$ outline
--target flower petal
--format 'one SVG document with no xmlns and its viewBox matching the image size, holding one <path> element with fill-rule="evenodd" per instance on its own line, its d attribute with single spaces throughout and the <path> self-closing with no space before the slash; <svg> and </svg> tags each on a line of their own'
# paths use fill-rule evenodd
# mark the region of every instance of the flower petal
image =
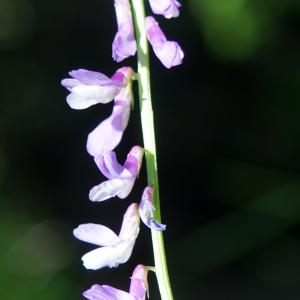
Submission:
<svg viewBox="0 0 300 300">
<path fill-rule="evenodd" d="M 84 69 L 74 70 L 68 73 L 72 78 L 67 78 L 62 80 L 61 84 L 68 89 L 72 93 L 67 97 L 67 101 L 71 108 L 78 109 L 84 109 L 92 105 L 99 103 L 107 103 L 113 100 L 128 83 L 128 79 L 129 81 L 133 75 L 133 70 L 129 67 L 122 67 L 110 78 L 101 73 L 97 72 L 89 71 Z"/>
<path fill-rule="evenodd" d="M 132 203 L 128 208 L 125 214 L 124 215 L 122 224 L 121 229 L 119 234 L 119 238 L 122 240 L 135 240 L 138 235 L 140 226 L 140 217 L 138 211 L 138 204 L 134 203 Z"/>
<path fill-rule="evenodd" d="M 136 300 L 133 296 L 125 292 L 110 286 L 104 285 L 100 286 L 102 285 L 95 284 L 88 290 L 83 293 L 84 297 L 90 300 Z"/>
<path fill-rule="evenodd" d="M 166 68 L 170 68 L 174 66 L 181 65 L 184 54 L 181 48 L 177 42 L 171 41 L 167 41 L 165 36 L 158 24 L 153 17 L 146 17 L 145 24 L 147 32 L 148 39 L 152 47 L 154 52 L 159 59 Z"/>
<path fill-rule="evenodd" d="M 140 204 L 139 209 L 139 213 L 142 220 L 145 225 L 151 229 L 156 229 L 154 230 L 162 231 L 166 230 L 166 225 L 160 223 L 156 220 L 154 218 L 154 211 L 155 209 L 152 203 L 153 201 L 153 191 L 152 187 L 148 186 L 144 190 Z"/>
<path fill-rule="evenodd" d="M 83 224 L 78 226 L 73 232 L 74 236 L 80 240 L 100 246 L 109 246 L 117 244 L 120 240 L 118 236 L 111 230 L 107 227 L 102 225 L 90 223 L 86 224 Z"/>
<path fill-rule="evenodd" d="M 147 294 L 149 289 L 148 284 L 147 278 L 148 272 L 148 268 L 143 265 L 139 264 L 134 270 L 131 279 L 130 290 L 130 294 L 136 297 L 137 300 L 145 300 Z"/>
<path fill-rule="evenodd" d="M 129 170 L 134 176 L 138 176 L 142 162 L 142 160 L 144 153 L 144 149 L 139 146 L 133 146 L 127 156 L 126 160 L 124 164 L 125 169 Z"/>
<path fill-rule="evenodd" d="M 99 72 L 90 71 L 85 69 L 77 69 L 79 70 L 74 70 L 70 72 L 69 71 L 69 75 L 80 82 L 85 85 L 103 85 L 112 84 L 112 80 L 110 78 L 103 74 Z"/>
<path fill-rule="evenodd" d="M 100 86 L 82 85 L 78 85 L 80 86 L 75 86 L 72 90 L 71 94 L 67 98 L 67 102 L 71 108 L 76 109 L 85 109 L 93 105 L 100 103 L 105 104 L 113 100 L 120 91 L 122 87 L 113 85 Z"/>
<path fill-rule="evenodd" d="M 115 0 L 114 5 L 115 3 L 115 8 L 118 26 L 118 31 L 114 39 L 112 47 L 113 49 L 113 57 L 118 63 L 126 58 L 135 54 L 137 49 L 136 43 L 134 35 L 134 30 L 131 9 L 130 2 L 127 0 Z"/>
<path fill-rule="evenodd" d="M 121 178 L 120 173 L 124 172 L 125 168 L 119 164 L 116 157 L 116 153 L 113 151 L 102 151 L 104 152 L 100 155 L 99 155 L 94 158 L 95 162 L 99 169 L 108 179 Z M 133 177 L 133 175 L 130 176 Z"/>
<path fill-rule="evenodd" d="M 156 14 L 160 14 L 165 16 L 165 18 L 170 18 L 179 16 L 179 7 L 181 7 L 181 5 L 178 1 L 174 0 L 149 0 L 152 11 Z"/>
<path fill-rule="evenodd" d="M 103 182 L 99 185 L 95 186 L 91 189 L 89 194 L 89 198 L 91 201 L 98 202 L 106 200 L 113 197 L 117 196 L 122 199 L 126 198 L 129 194 L 131 191 L 134 184 L 135 179 L 134 177 L 131 179 L 111 179 Z"/>
<path fill-rule="evenodd" d="M 128 240 L 120 243 L 114 246 L 98 248 L 87 253 L 82 257 L 83 264 L 86 269 L 98 270 L 99 269 L 107 266 L 111 268 L 116 267 L 120 264 L 126 262 L 130 257 L 134 246 L 135 240 Z"/>
<path fill-rule="evenodd" d="M 90 155 L 94 156 L 99 155 L 105 150 L 112 150 L 118 145 L 121 140 L 123 133 L 127 126 L 130 114 L 132 97 L 131 85 L 129 83 L 116 97 L 114 104 L 113 110 L 111 116 L 98 125 L 93 131 L 89 134 L 87 142 L 87 150 Z"/>
</svg>

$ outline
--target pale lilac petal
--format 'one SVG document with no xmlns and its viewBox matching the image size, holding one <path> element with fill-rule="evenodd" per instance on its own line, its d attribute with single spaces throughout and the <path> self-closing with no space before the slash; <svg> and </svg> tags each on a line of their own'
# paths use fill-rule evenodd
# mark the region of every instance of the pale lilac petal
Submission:
<svg viewBox="0 0 300 300">
<path fill-rule="evenodd" d="M 74 70 L 70 72 L 69 71 L 69 75 L 83 84 L 88 85 L 102 85 L 111 84 L 112 82 L 110 78 L 103 74 L 99 72 L 90 71 L 85 69 L 77 69 L 79 70 Z"/>
<path fill-rule="evenodd" d="M 145 300 L 147 294 L 149 289 L 148 284 L 147 278 L 148 272 L 148 268 L 143 265 L 140 264 L 135 268 L 131 278 L 130 290 L 130 294 L 136 297 L 137 300 Z"/>
<path fill-rule="evenodd" d="M 105 176 L 109 179 L 112 179 L 117 178 L 121 179 L 121 174 L 124 172 L 125 168 L 119 164 L 116 157 L 116 153 L 113 151 L 103 151 L 101 155 L 94 157 L 95 162 L 99 169 L 102 173 Z"/>
<path fill-rule="evenodd" d="M 113 150 L 119 143 L 127 126 L 130 114 L 131 107 L 132 97 L 131 85 L 128 84 L 116 97 L 114 104 L 113 110 L 111 116 L 98 125 L 88 136 L 87 145 L 87 150 L 90 155 L 95 156 L 101 154 L 105 150 Z"/>
<path fill-rule="evenodd" d="M 174 0 L 149 0 L 151 8 L 153 12 L 153 13 L 163 15 L 167 18 L 179 17 L 179 9 L 181 6 L 181 5 L 178 1 Z"/>
<path fill-rule="evenodd" d="M 138 235 L 139 231 L 140 219 L 139 215 L 138 210 L 139 205 L 135 203 L 132 203 L 128 208 L 125 214 L 124 215 L 122 224 L 121 229 L 119 234 L 119 238 L 123 240 L 135 240 Z"/>
<path fill-rule="evenodd" d="M 90 191 L 89 196 L 90 201 L 103 201 L 113 197 L 117 196 L 122 199 L 126 198 L 132 190 L 135 180 L 139 172 L 141 166 L 144 149 L 138 146 L 134 146 L 130 151 L 123 167 L 117 162 L 115 154 L 112 153 L 112 151 L 104 151 L 102 155 L 96 157 L 95 161 L 97 165 L 102 172 L 109 180 L 105 181 L 98 185 L 93 187 Z"/>
<path fill-rule="evenodd" d="M 127 84 L 127 81 L 133 72 L 131 68 L 127 67 L 123 67 L 114 74 L 111 79 L 101 73 L 97 72 L 90 71 L 82 69 L 70 71 L 69 74 L 72 78 L 67 78 L 62 80 L 61 84 L 71 92 L 67 98 L 67 102 L 71 108 L 76 109 L 84 109 L 89 107 L 98 103 L 107 103 L 113 100 Z"/>
<path fill-rule="evenodd" d="M 75 86 L 72 90 L 71 94 L 67 96 L 67 102 L 71 108 L 80 110 L 81 109 L 85 109 L 93 105 L 100 103 L 105 104 L 113 100 L 120 91 L 122 87 L 113 85 L 100 86 L 79 85 L 80 86 Z"/>
<path fill-rule="evenodd" d="M 78 226 L 73 232 L 74 236 L 80 240 L 100 246 L 109 246 L 114 245 L 120 242 L 120 240 L 118 236 L 111 230 L 107 227 L 102 225 L 90 223 L 86 224 L 83 224 Z"/>
<path fill-rule="evenodd" d="M 139 231 L 140 220 L 138 210 L 138 204 L 132 203 L 127 209 L 124 215 L 119 237 L 120 242 L 116 244 L 106 247 L 99 248 L 89 252 L 82 257 L 83 264 L 87 269 L 91 269 L 95 270 L 106 266 L 111 267 L 117 267 L 119 264 L 124 263 L 130 258 L 136 239 L 138 235 Z"/>
<path fill-rule="evenodd" d="M 110 117 L 101 122 L 94 130 L 89 133 L 86 147 L 89 154 L 96 157 L 97 156 L 101 154 L 104 150 L 112 150 L 119 144 L 121 140 L 123 135 L 123 131 L 117 130 L 112 125 L 112 116 L 110 116 Z"/>
<path fill-rule="evenodd" d="M 89 199 L 94 202 L 98 202 L 106 200 L 114 197 L 117 196 L 121 199 L 125 199 L 129 194 L 131 191 L 135 181 L 135 177 L 130 178 L 132 179 L 111 179 L 103 182 L 99 185 L 93 187 L 90 191 L 89 195 Z M 127 175 L 130 176 L 131 174 L 127 171 Z"/>
<path fill-rule="evenodd" d="M 131 172 L 134 176 L 138 176 L 142 162 L 142 160 L 144 153 L 144 149 L 139 146 L 134 146 L 130 151 L 127 156 L 127 158 L 124 164 L 124 167 Z"/>
<path fill-rule="evenodd" d="M 127 240 L 129 241 L 124 241 L 114 246 L 98 248 L 87 253 L 81 258 L 83 262 L 84 267 L 87 269 L 97 270 L 106 266 L 111 268 L 118 267 L 119 264 L 127 262 L 131 255 L 135 241 L 136 240 Z"/>
<path fill-rule="evenodd" d="M 110 286 L 104 285 L 99 285 L 95 284 L 88 290 L 83 293 L 84 297 L 90 300 L 136 300 L 133 296 L 128 293 L 125 292 Z"/>
<path fill-rule="evenodd" d="M 115 3 L 115 8 L 118 26 L 118 31 L 114 39 L 112 47 L 113 49 L 113 57 L 118 63 L 126 58 L 135 54 L 137 49 L 136 43 L 134 35 L 134 30 L 131 9 L 129 0 L 115 0 L 114 5 Z"/>
<path fill-rule="evenodd" d="M 147 17 L 145 21 L 145 25 L 146 27 L 148 39 L 152 47 L 154 52 L 159 59 L 166 68 L 170 68 L 174 66 L 181 65 L 184 54 L 181 48 L 177 42 L 173 41 L 168 41 L 165 36 L 158 24 L 153 17 Z"/>
<path fill-rule="evenodd" d="M 166 225 L 159 223 L 154 217 L 154 211 L 155 209 L 153 205 L 153 191 L 152 187 L 148 186 L 144 190 L 140 204 L 139 209 L 140 216 L 144 224 L 151 229 L 154 229 L 159 231 L 163 231 L 166 229 Z"/>
<path fill-rule="evenodd" d="M 82 84 L 79 80 L 71 78 L 66 78 L 61 81 L 62 86 L 63 86 L 69 90 L 71 93 L 72 89 L 76 86 L 78 86 Z"/>
</svg>

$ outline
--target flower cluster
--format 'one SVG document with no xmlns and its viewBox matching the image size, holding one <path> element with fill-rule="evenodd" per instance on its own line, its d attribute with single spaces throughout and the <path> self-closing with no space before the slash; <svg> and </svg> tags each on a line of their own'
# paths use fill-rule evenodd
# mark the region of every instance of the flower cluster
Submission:
<svg viewBox="0 0 300 300">
<path fill-rule="evenodd" d="M 133 22 L 130 4 L 129 0 L 115 0 L 115 7 L 118 26 L 118 31 L 113 42 L 112 49 L 113 47 L 113 57 L 115 61 L 119 62 L 130 56 L 135 55 L 137 49 L 135 40 Z M 155 54 L 166 68 L 170 68 L 177 65 L 181 64 L 184 55 L 178 43 L 174 41 L 168 41 L 156 20 L 151 15 L 145 18 L 145 25 L 147 32 L 148 39 L 152 47 Z M 181 5 L 177 0 L 149 0 L 150 5 L 153 13 L 165 16 L 167 18 L 177 17 L 179 14 L 179 9 Z"/>
<path fill-rule="evenodd" d="M 123 199 L 129 195 L 139 174 L 145 149 L 139 146 L 132 146 L 123 165 L 118 162 L 116 154 L 114 150 L 120 142 L 129 120 L 133 100 L 132 83 L 137 77 L 133 69 L 127 66 L 118 69 L 110 78 L 101 73 L 80 69 L 69 72 L 70 78 L 63 79 L 61 84 L 71 92 L 66 99 L 69 106 L 74 109 L 81 110 L 99 103 L 105 104 L 114 101 L 111 115 L 103 121 L 87 136 L 87 151 L 94 159 L 96 165 L 100 171 L 107 179 L 90 189 L 89 199 L 94 202 L 100 202 L 115 197 Z M 145 225 L 151 229 L 161 231 L 166 230 L 166 225 L 160 224 L 155 218 L 153 200 L 153 187 L 147 185 L 142 195 L 140 204 L 134 203 L 130 204 L 124 215 L 120 231 L 118 235 L 104 225 L 89 223 L 79 225 L 73 232 L 75 237 L 82 241 L 93 244 L 99 247 L 81 256 L 85 268 L 95 270 L 105 267 L 116 267 L 120 264 L 127 262 L 131 255 L 139 230 L 141 219 Z M 131 7 L 129 0 L 114 0 L 118 29 L 112 44 L 113 52 L 112 56 L 115 61 L 120 62 L 126 58 L 135 54 L 137 50 Z M 129 293 L 117 289 L 110 286 L 96 284 L 82 294 L 85 298 L 93 300 L 109 299 L 124 300 L 129 299 L 144 300 L 148 291 L 147 274 L 150 268 L 139 264 L 133 272 Z M 168 41 L 157 22 L 151 15 L 145 18 L 145 27 L 149 41 L 155 54 L 165 67 L 169 68 L 181 64 L 184 55 L 178 43 L 173 41 Z M 153 13 L 162 15 L 167 18 L 178 17 L 181 4 L 175 0 L 149 0 Z"/>
</svg>

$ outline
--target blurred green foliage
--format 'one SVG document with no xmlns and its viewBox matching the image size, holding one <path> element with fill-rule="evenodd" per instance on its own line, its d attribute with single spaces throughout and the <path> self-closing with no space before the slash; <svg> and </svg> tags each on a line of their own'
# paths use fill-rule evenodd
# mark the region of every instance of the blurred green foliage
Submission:
<svg viewBox="0 0 300 300">
<path fill-rule="evenodd" d="M 26 41 L 33 32 L 34 28 L 34 8 L 32 2 L 29 0 L 1 0 L 0 3 L 0 48 L 15 47 Z"/>
<path fill-rule="evenodd" d="M 206 44 L 214 54 L 223 59 L 238 60 L 247 59 L 267 45 L 273 40 L 280 31 L 280 26 L 281 20 L 290 13 L 299 12 L 300 6 L 299 1 L 295 0 L 282 1 L 278 0 L 225 0 L 221 1 L 211 0 L 191 0 L 189 4 L 191 11 L 197 22 L 205 40 Z"/>
</svg>

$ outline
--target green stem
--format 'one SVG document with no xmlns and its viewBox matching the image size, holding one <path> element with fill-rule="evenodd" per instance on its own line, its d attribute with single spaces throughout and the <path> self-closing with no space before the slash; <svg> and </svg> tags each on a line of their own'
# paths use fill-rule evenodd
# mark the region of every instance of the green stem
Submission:
<svg viewBox="0 0 300 300">
<path fill-rule="evenodd" d="M 147 171 L 148 185 L 152 186 L 154 191 L 153 196 L 153 202 L 155 209 L 155 216 L 158 221 L 161 221 L 158 181 L 156 150 L 155 135 L 151 97 L 150 78 L 149 56 L 149 52 L 146 32 L 144 23 L 145 21 L 145 15 L 144 0 L 131 0 L 135 21 L 135 30 L 137 39 L 138 53 L 138 63 L 139 95 L 141 118 L 145 152 Z M 162 232 L 152 229 L 151 231 L 156 273 L 160 292 L 162 300 L 173 300 L 172 290 L 171 289 L 167 267 L 164 245 L 163 236 Z"/>
</svg>

